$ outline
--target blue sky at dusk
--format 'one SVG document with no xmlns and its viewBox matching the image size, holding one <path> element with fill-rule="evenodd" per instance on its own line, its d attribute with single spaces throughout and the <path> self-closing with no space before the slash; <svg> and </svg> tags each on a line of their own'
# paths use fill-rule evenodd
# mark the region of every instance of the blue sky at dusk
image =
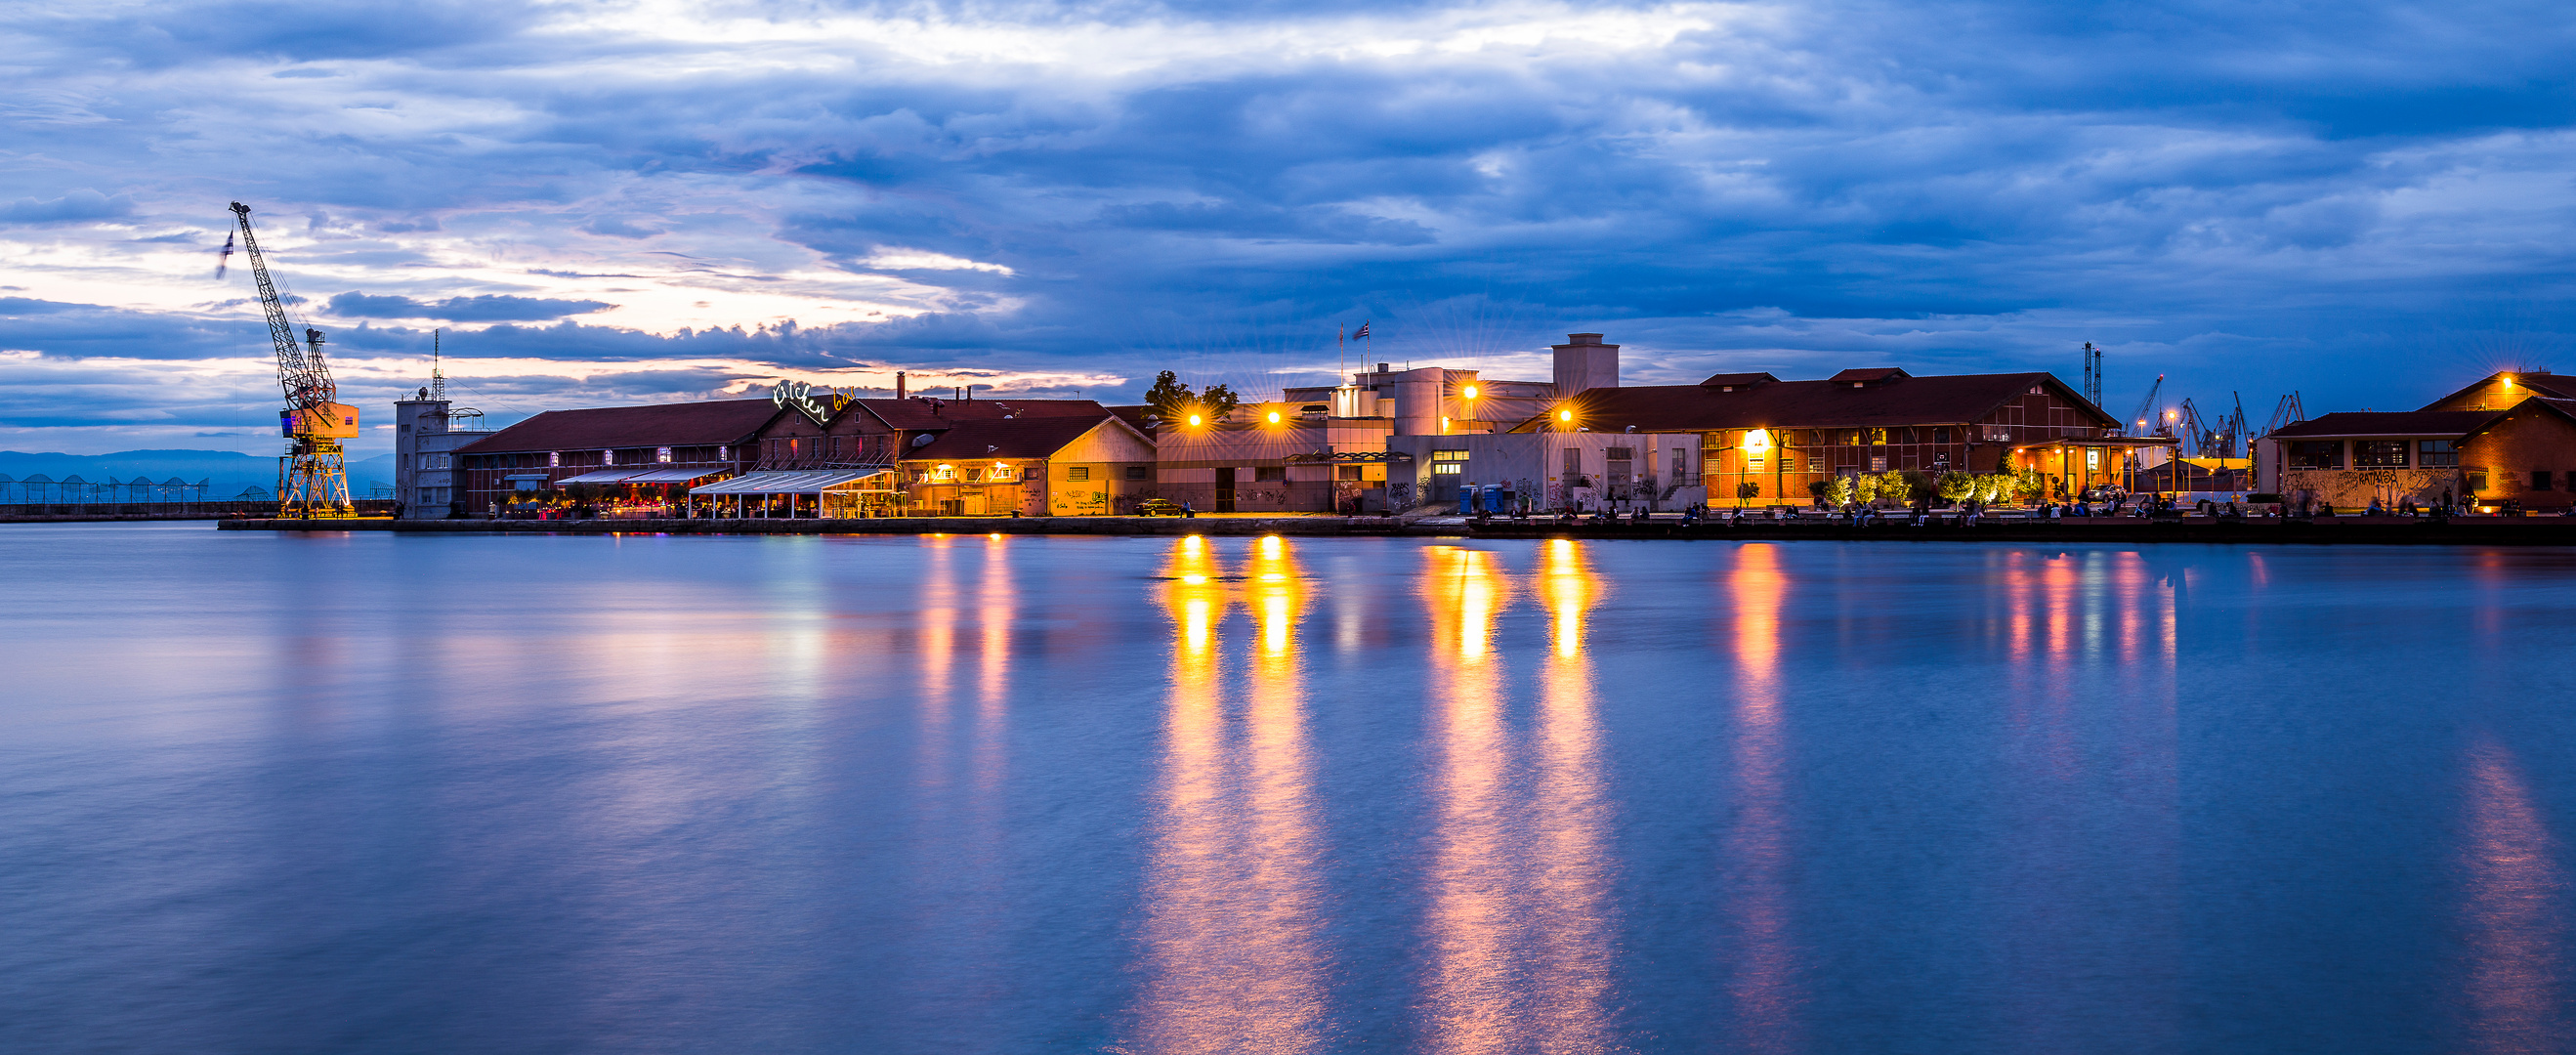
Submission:
<svg viewBox="0 0 2576 1055">
<path fill-rule="evenodd" d="M 1252 390 L 1329 381 L 1336 327 L 1374 320 L 1373 358 L 1545 378 L 1543 347 L 1569 330 L 1598 330 L 1624 346 L 1630 383 L 1685 382 L 1725 369 L 1811 377 L 1862 364 L 1938 373 L 2046 369 L 2077 381 L 2082 341 L 2108 348 L 2110 408 L 2127 413 L 2156 374 L 2206 409 L 2239 391 L 2257 423 L 2293 388 L 2311 410 L 2411 407 L 2495 368 L 2570 368 L 2570 260 L 2576 256 L 2576 23 L 2559 4 L 1551 4 L 111 3 L 29 0 L 0 12 L 0 448 L 85 453 L 155 446 L 270 451 L 276 393 L 246 267 L 213 277 L 234 198 L 252 204 L 275 270 L 330 339 L 345 398 L 374 412 L 426 379 L 433 326 L 464 398 L 505 419 L 553 407 L 764 394 L 774 379 L 881 389 L 903 368 L 923 384 L 1127 400 L 1163 367 Z"/>
</svg>

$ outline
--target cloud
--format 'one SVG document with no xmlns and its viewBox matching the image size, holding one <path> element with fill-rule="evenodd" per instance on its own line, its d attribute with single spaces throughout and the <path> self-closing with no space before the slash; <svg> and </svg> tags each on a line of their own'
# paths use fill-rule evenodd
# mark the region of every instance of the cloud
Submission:
<svg viewBox="0 0 2576 1055">
<path fill-rule="evenodd" d="M 259 352 L 266 340 L 239 267 L 215 290 L 205 254 L 224 241 L 229 195 L 255 196 L 272 270 L 290 288 L 349 290 L 317 305 L 344 357 L 412 357 L 428 323 L 463 323 L 463 361 L 730 362 L 789 369 L 1001 370 L 1028 377 L 1139 378 L 1168 365 L 1255 387 L 1334 371 L 1333 327 L 1375 319 L 1376 358 L 1480 362 L 1546 376 L 1535 351 L 1566 330 L 1603 330 L 1627 345 L 1631 377 L 1673 380 L 1733 367 L 1802 373 L 1890 361 L 1925 370 L 2074 369 L 2082 341 L 2109 347 L 2114 395 L 2166 373 L 2174 392 L 2306 392 L 2310 406 L 2406 405 L 2499 355 L 2540 355 L 2576 336 L 2576 96 L 2562 87 L 2576 50 L 2558 7 L 2537 3 L 2156 9 L 2003 2 L 818 4 L 772 3 L 302 5 L 252 19 L 231 3 L 118 6 L 35 0 L 0 16 L 24 72 L 0 107 L 14 137 L 0 168 L 0 254 L 14 301 L 0 305 L 0 345 L 59 359 L 206 361 Z M 675 398 L 711 389 L 702 370 L 641 366 L 611 385 L 512 366 L 511 399 Z M 0 390 L 33 366 L 0 359 Z"/>
<path fill-rule="evenodd" d="M 606 302 L 583 300 L 554 300 L 503 295 L 456 296 L 434 304 L 399 296 L 373 296 L 353 291 L 332 296 L 324 307 L 329 314 L 346 318 L 416 319 L 442 319 L 462 322 L 545 321 L 605 310 L 617 306 Z"/>
<path fill-rule="evenodd" d="M 0 224 L 51 224 L 112 219 L 130 215 L 135 206 L 127 195 L 107 196 L 95 190 L 81 189 L 49 201 L 32 198 L 21 198 L 0 206 Z"/>
</svg>

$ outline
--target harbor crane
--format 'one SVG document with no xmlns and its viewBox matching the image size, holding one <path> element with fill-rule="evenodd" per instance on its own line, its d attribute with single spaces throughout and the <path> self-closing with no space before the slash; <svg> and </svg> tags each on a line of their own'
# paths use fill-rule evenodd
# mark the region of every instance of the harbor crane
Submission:
<svg viewBox="0 0 2576 1055">
<path fill-rule="evenodd" d="M 280 517 L 354 516 L 347 485 L 343 440 L 359 436 L 357 407 L 336 402 L 336 386 L 323 352 L 324 334 L 308 326 L 300 343 L 256 243 L 248 205 L 234 201 L 229 207 L 237 218 L 241 248 L 250 262 L 276 356 L 278 377 L 286 406 L 280 413 L 281 434 L 288 442 L 287 453 L 280 458 L 277 492 Z"/>
<path fill-rule="evenodd" d="M 2132 424 L 2139 430 L 2136 434 L 2140 436 L 2159 435 L 2171 435 L 2164 423 L 2152 417 L 2157 411 L 2156 401 L 2165 375 L 2159 374 L 2145 397 L 2132 417 Z"/>
<path fill-rule="evenodd" d="M 2240 396 L 2234 411 L 2213 421 L 2205 417 L 2187 397 L 2180 406 L 2180 418 L 2184 431 L 2185 444 L 2192 457 L 2239 458 L 2239 445 L 2245 438 L 2246 426 Z"/>
</svg>

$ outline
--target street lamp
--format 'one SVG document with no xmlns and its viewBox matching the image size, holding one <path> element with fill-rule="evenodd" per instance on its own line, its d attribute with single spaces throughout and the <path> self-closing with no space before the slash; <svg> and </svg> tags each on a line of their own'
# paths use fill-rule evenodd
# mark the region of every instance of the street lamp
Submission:
<svg viewBox="0 0 2576 1055">
<path fill-rule="evenodd" d="M 1274 425 L 1279 425 L 1283 420 L 1283 416 L 1280 411 L 1272 410 L 1267 415 L 1267 423 Z"/>
</svg>

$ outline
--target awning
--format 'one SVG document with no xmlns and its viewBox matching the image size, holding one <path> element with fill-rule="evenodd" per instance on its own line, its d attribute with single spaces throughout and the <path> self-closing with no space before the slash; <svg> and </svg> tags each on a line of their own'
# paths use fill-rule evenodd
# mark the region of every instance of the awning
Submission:
<svg viewBox="0 0 2576 1055">
<path fill-rule="evenodd" d="M 531 480 L 542 481 L 550 479 L 550 474 L 537 473 L 535 474 L 517 474 L 504 476 L 502 480 L 513 482 Z"/>
<path fill-rule="evenodd" d="M 891 490 L 892 469 L 867 470 L 819 470 L 758 472 L 692 489 L 692 495 L 734 494 L 774 495 L 779 494 L 819 494 L 827 490 L 878 477 L 888 477 L 887 486 L 878 489 Z"/>
<path fill-rule="evenodd" d="M 560 484 L 608 484 L 628 481 L 646 471 L 641 469 L 613 469 L 588 473 L 561 480 Z"/>
</svg>

